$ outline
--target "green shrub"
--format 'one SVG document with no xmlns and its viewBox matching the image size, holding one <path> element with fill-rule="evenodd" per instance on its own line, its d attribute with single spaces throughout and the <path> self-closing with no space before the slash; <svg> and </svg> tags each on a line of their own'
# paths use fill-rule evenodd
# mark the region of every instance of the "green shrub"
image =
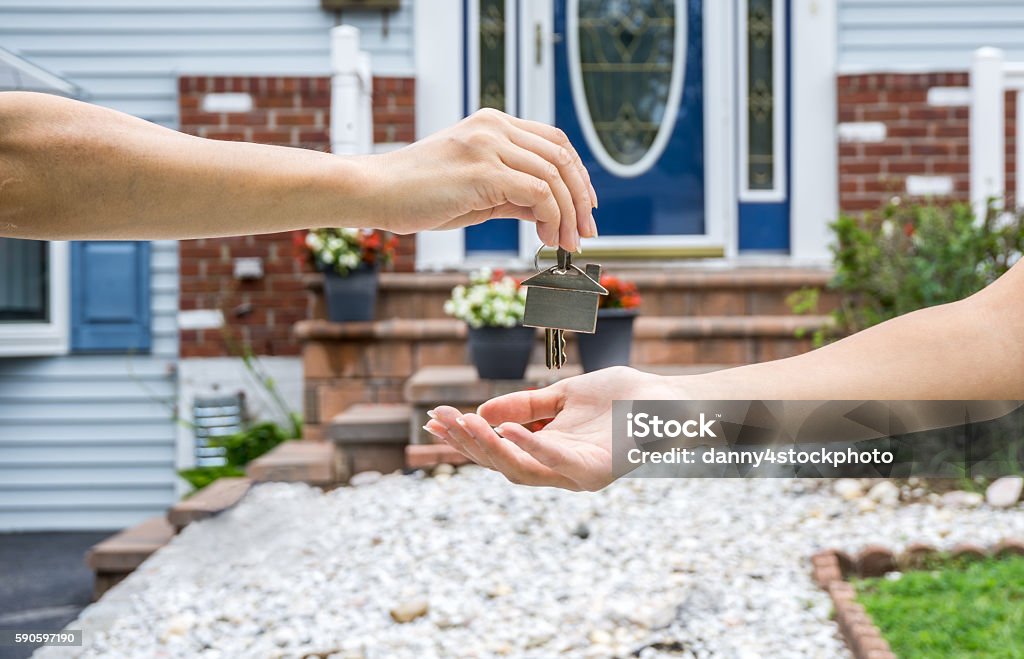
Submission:
<svg viewBox="0 0 1024 659">
<path fill-rule="evenodd" d="M 197 491 L 205 487 L 221 477 L 239 477 L 245 475 L 244 469 L 231 465 L 225 465 L 223 466 L 211 466 L 190 468 L 190 469 L 179 470 L 179 475 L 184 479 Z"/>
<path fill-rule="evenodd" d="M 998 212 L 991 207 L 983 220 L 977 221 L 969 204 L 954 204 L 945 206 L 904 204 L 897 198 L 877 212 L 858 217 L 843 214 L 831 227 L 836 240 L 832 248 L 835 272 L 826 289 L 838 294 L 840 305 L 833 313 L 834 327 L 815 336 L 815 344 L 819 345 L 836 336 L 852 333 L 915 310 L 962 299 L 982 289 L 1005 272 L 1024 250 L 1024 215 Z M 796 313 L 813 313 L 816 309 L 820 290 L 805 289 L 789 297 L 790 306 Z"/>
<path fill-rule="evenodd" d="M 283 442 L 301 436 L 301 424 L 296 434 L 294 427 L 286 430 L 273 422 L 261 422 L 238 433 L 210 441 L 210 445 L 225 448 L 226 465 L 220 466 L 197 467 L 178 471 L 179 475 L 187 481 L 197 490 L 201 489 L 221 477 L 245 476 L 244 466 L 272 449 Z M 290 420 L 294 426 L 297 423 L 294 418 Z"/>
</svg>

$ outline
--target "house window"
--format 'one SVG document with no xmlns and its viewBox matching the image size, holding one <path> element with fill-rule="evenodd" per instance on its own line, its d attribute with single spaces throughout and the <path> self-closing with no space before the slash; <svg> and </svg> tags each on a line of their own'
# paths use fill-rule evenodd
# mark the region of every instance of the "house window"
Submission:
<svg viewBox="0 0 1024 659">
<path fill-rule="evenodd" d="M 785 193 L 785 143 L 786 90 L 785 33 L 786 17 L 784 0 L 741 0 L 739 45 L 740 151 L 741 199 L 748 201 L 778 201 Z"/>
<path fill-rule="evenodd" d="M 47 244 L 42 241 L 0 239 L 0 322 L 8 323 L 47 322 L 49 317 L 48 302 L 49 295 L 48 266 L 49 257 Z"/>
<path fill-rule="evenodd" d="M 68 251 L 66 243 L 58 243 L 0 238 L 0 356 L 22 356 L 64 354 L 68 351 L 69 300 L 68 281 Z"/>
</svg>

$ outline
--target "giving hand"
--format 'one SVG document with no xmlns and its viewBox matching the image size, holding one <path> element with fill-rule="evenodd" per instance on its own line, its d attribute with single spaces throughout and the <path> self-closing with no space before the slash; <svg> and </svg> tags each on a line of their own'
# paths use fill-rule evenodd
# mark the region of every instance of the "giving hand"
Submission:
<svg viewBox="0 0 1024 659">
<path fill-rule="evenodd" d="M 514 117 L 495 110 L 486 109 L 477 112 L 455 125 L 397 151 L 372 157 L 384 189 L 376 196 L 379 206 L 373 211 L 386 228 L 399 234 L 432 229 L 452 229 L 478 224 L 493 218 L 517 218 L 535 223 L 538 236 L 544 244 L 577 251 L 580 237 L 596 237 L 597 229 L 591 210 L 597 206 L 596 194 L 579 156 L 562 131 L 547 125 Z"/>
</svg>

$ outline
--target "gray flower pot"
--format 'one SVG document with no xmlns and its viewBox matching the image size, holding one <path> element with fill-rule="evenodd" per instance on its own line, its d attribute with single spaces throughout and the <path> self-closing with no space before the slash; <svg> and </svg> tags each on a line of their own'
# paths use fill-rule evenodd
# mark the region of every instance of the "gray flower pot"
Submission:
<svg viewBox="0 0 1024 659">
<path fill-rule="evenodd" d="M 470 359 L 476 368 L 480 379 L 522 380 L 524 376 L 535 343 L 536 329 L 529 327 L 518 326 L 509 328 L 495 327 L 469 328 L 468 334 Z"/>
<path fill-rule="evenodd" d="M 613 366 L 622 365 L 628 366 L 630 362 L 634 321 L 638 314 L 637 309 L 599 309 L 595 334 L 579 333 L 575 335 L 578 345 L 583 371 L 590 372 Z"/>
<path fill-rule="evenodd" d="M 326 300 L 329 321 L 337 322 L 374 321 L 378 288 L 377 268 L 362 265 L 358 268 L 351 271 L 348 276 L 343 277 L 331 269 L 324 269 L 324 293 Z"/>
</svg>

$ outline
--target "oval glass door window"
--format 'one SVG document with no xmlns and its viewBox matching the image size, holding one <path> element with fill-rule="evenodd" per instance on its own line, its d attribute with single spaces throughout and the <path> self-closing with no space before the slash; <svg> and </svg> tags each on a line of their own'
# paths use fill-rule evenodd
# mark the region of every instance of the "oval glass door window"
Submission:
<svg viewBox="0 0 1024 659">
<path fill-rule="evenodd" d="M 589 146 L 597 159 L 609 172 L 622 177 L 639 176 L 655 165 L 667 145 L 678 112 L 684 81 L 686 44 L 686 8 L 681 0 L 568 0 L 566 9 L 568 60 L 573 99 L 580 125 Z"/>
</svg>

